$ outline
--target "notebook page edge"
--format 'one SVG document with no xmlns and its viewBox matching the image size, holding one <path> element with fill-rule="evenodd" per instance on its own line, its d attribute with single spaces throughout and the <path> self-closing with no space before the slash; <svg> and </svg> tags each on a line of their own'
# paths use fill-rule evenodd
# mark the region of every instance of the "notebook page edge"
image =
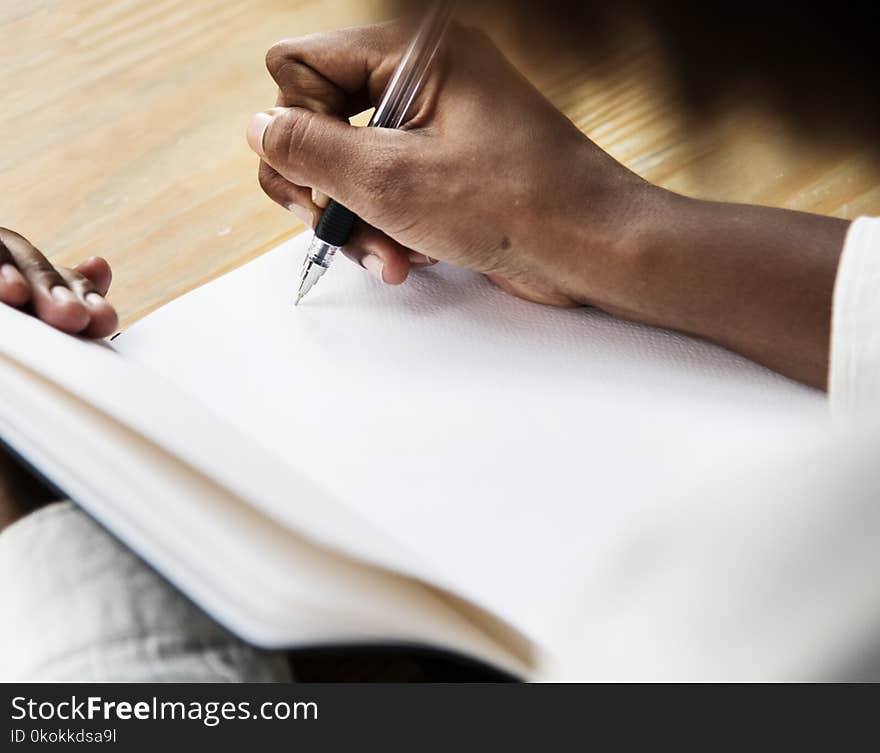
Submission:
<svg viewBox="0 0 880 753">
<path fill-rule="evenodd" d="M 113 503 L 70 468 L 81 468 L 101 453 L 81 434 L 81 445 L 66 449 L 65 455 L 76 455 L 77 461 L 64 460 L 20 428 L 37 412 L 34 400 L 23 399 L 28 408 L 20 410 L 17 422 L 10 417 L 10 403 L 0 403 L 0 428 L 22 454 L 39 464 L 109 530 L 131 546 L 164 576 L 234 632 L 265 647 L 289 647 L 295 639 L 297 645 L 315 645 L 330 642 L 352 642 L 392 640 L 461 652 L 523 676 L 533 665 L 515 657 L 487 636 L 476 622 L 467 618 L 431 587 L 396 572 L 390 572 L 323 548 L 295 532 L 284 530 L 285 545 L 314 552 L 316 560 L 310 578 L 321 582 L 320 597 L 314 598 L 299 594 L 291 603 L 324 615 L 311 623 L 310 634 L 297 639 L 291 638 L 290 610 L 272 609 L 272 598 L 279 599 L 296 582 L 299 571 L 288 569 L 287 577 L 266 568 L 266 540 L 249 568 L 263 591 L 254 586 L 230 590 L 224 578 L 212 578 L 208 567 L 199 568 L 199 558 L 185 558 L 186 544 L 179 539 L 207 519 L 203 515 L 223 513 L 232 521 L 234 511 L 214 497 L 200 518 L 171 520 L 152 536 L 148 532 L 155 527 L 155 506 L 161 495 L 151 497 L 152 507 L 144 500 L 140 505 L 121 506 L 117 500 L 127 492 L 119 485 Z M 332 571 L 340 571 L 335 584 L 359 581 L 357 588 L 352 584 L 351 592 L 363 602 L 353 621 L 347 610 L 327 610 L 327 594 L 334 585 Z M 397 608 L 411 604 L 422 624 L 405 631 L 398 625 L 390 627 L 384 619 L 397 592 Z M 237 535 L 241 536 L 259 512 L 240 502 Z M 15 391 L 10 380 L 10 360 L 0 357 L 0 380 L 7 395 Z M 371 617 L 362 598 L 373 587 L 379 600 L 385 599 L 385 609 L 375 608 Z M 248 565 L 225 550 L 225 575 L 235 563 Z M 358 623 L 362 626 L 332 633 L 341 624 Z M 40 394 L 47 407 L 55 402 L 44 388 Z M 169 516 L 189 508 L 165 507 Z M 136 433 L 121 424 L 121 430 L 142 441 Z M 275 594 L 264 600 L 258 597 L 271 589 Z M 94 419 L 84 418 L 79 423 L 90 426 Z M 132 451 L 143 462 L 144 452 Z M 442 630 L 434 626 L 434 620 L 445 625 Z M 178 537 L 177 545 L 169 545 L 168 540 Z M 270 521 L 273 530 L 283 531 Z M 410 614 L 410 624 L 418 621 Z M 279 570 L 284 565 L 276 559 Z"/>
</svg>

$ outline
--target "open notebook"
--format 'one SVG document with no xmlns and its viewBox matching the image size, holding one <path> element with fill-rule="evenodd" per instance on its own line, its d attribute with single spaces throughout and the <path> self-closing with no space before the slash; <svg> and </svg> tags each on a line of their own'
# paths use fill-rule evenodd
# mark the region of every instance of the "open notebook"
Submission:
<svg viewBox="0 0 880 753">
<path fill-rule="evenodd" d="M 553 641 L 569 608 L 573 583 L 601 570 L 603 557 L 676 505 L 676 490 L 784 443 L 789 433 L 809 431 L 825 419 L 824 397 L 712 345 L 671 333 L 621 322 L 596 311 L 552 309 L 510 298 L 479 276 L 439 265 L 392 289 L 341 259 L 300 307 L 292 308 L 292 295 L 308 238 L 300 235 L 262 257 L 156 311 L 107 345 L 69 338 L 12 309 L 0 306 L 0 428 L 5 441 L 219 621 L 252 642 L 272 647 L 375 642 L 410 643 L 464 654 L 527 678 Z"/>
</svg>

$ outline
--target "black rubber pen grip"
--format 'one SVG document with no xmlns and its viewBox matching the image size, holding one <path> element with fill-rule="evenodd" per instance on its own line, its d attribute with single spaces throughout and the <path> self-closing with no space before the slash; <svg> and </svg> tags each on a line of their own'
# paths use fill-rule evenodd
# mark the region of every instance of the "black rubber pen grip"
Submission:
<svg viewBox="0 0 880 753">
<path fill-rule="evenodd" d="M 325 209 L 314 231 L 317 238 L 330 245 L 337 247 L 342 247 L 348 242 L 354 223 L 357 219 L 357 215 L 335 200 L 331 200 Z"/>
</svg>

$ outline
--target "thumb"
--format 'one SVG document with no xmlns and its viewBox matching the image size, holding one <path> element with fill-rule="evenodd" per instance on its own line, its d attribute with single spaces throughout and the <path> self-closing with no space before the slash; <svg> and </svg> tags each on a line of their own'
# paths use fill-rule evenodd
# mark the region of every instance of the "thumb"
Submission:
<svg viewBox="0 0 880 753">
<path fill-rule="evenodd" d="M 404 134 L 395 130 L 352 126 L 332 116 L 296 107 L 277 107 L 253 116 L 247 131 L 248 144 L 264 161 L 291 183 L 315 188 L 342 203 L 369 221 L 374 203 L 380 195 L 386 195 L 394 180 L 404 174 L 404 164 L 407 151 Z"/>
</svg>

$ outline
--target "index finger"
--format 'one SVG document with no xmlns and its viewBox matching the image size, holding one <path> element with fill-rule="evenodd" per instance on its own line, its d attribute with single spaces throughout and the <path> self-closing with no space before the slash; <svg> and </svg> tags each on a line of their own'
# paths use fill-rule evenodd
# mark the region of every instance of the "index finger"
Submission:
<svg viewBox="0 0 880 753">
<path fill-rule="evenodd" d="M 31 292 L 29 285 L 17 267 L 14 258 L 4 243 L 0 233 L 0 302 L 16 307 L 22 306 L 29 301 Z"/>
<path fill-rule="evenodd" d="M 279 105 L 287 107 L 301 107 L 320 112 L 348 117 L 366 109 L 379 98 L 407 46 L 409 26 L 405 22 L 395 21 L 386 23 L 314 34 L 280 41 L 269 50 L 266 56 L 267 68 L 279 87 Z"/>
</svg>

